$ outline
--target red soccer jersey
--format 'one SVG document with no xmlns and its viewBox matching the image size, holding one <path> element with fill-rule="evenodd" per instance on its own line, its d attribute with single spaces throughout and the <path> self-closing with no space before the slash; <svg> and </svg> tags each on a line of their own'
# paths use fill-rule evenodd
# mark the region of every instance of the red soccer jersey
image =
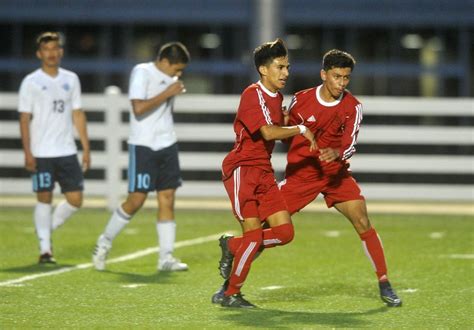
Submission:
<svg viewBox="0 0 474 330">
<path fill-rule="evenodd" d="M 349 91 L 344 91 L 339 99 L 330 103 L 326 102 L 319 97 L 320 86 L 297 92 L 290 103 L 290 125 L 303 124 L 314 133 L 319 148 L 325 148 L 329 147 L 339 149 L 340 156 L 339 160 L 330 163 L 318 161 L 318 151 L 309 152 L 309 142 L 301 135 L 294 136 L 291 141 L 287 158 L 288 162 L 287 175 L 296 172 L 305 177 L 320 177 L 324 174 L 333 174 L 340 170 L 341 166 L 347 167 L 346 160 L 351 157 L 354 152 L 360 123 L 362 119 L 362 105 Z"/>
<path fill-rule="evenodd" d="M 261 135 L 259 130 L 262 126 L 269 125 L 282 125 L 283 121 L 282 108 L 283 95 L 280 92 L 272 93 L 259 82 L 247 87 L 244 91 L 241 96 L 239 107 L 234 122 L 234 130 L 236 137 L 235 143 L 233 148 L 223 161 L 222 168 L 222 172 L 224 180 L 230 176 L 235 168 L 242 166 L 249 166 L 258 167 L 268 171 L 272 171 L 270 159 L 276 141 L 266 141 Z"/>
</svg>

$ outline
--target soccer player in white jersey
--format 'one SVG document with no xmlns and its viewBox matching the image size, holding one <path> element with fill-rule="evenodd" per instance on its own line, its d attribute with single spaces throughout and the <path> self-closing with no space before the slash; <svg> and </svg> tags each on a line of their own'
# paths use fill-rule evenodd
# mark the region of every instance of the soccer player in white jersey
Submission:
<svg viewBox="0 0 474 330">
<path fill-rule="evenodd" d="M 156 227 L 160 248 L 158 264 L 158 271 L 180 271 L 187 270 L 189 266 L 173 256 L 176 231 L 176 225 L 174 211 L 175 191 L 182 183 L 178 155 L 177 138 L 174 130 L 173 111 L 174 97 L 185 92 L 183 82 L 179 80 L 190 58 L 187 48 L 179 42 L 171 42 L 162 46 L 155 61 L 136 65 L 131 74 L 129 90 L 129 97 L 132 106 L 130 118 L 131 129 L 129 139 L 128 198 L 113 213 L 104 231 L 99 237 L 93 253 L 93 262 L 96 270 L 105 270 L 107 255 L 112 246 L 112 241 L 130 221 L 134 214 L 141 208 L 147 197 L 148 192 L 157 191 L 158 210 Z"/>
<path fill-rule="evenodd" d="M 63 55 L 62 41 L 58 32 L 44 32 L 37 39 L 37 49 L 36 54 L 41 62 L 41 67 L 24 78 L 20 87 L 19 96 L 20 129 L 25 159 L 25 168 L 32 173 L 33 189 L 37 197 L 37 202 L 34 212 L 34 221 L 40 248 L 39 264 L 45 264 L 56 263 L 52 253 L 51 232 L 60 226 L 81 207 L 83 198 L 83 174 L 90 166 L 90 150 L 85 115 L 81 108 L 81 86 L 77 75 L 73 72 L 60 68 L 60 62 Z M 65 197 L 65 201 L 60 202 L 52 212 L 52 205 L 53 193 L 55 182 L 58 182 Z M 78 161 L 73 132 L 73 125 L 78 132 L 83 151 L 82 156 L 82 168 Z"/>
</svg>

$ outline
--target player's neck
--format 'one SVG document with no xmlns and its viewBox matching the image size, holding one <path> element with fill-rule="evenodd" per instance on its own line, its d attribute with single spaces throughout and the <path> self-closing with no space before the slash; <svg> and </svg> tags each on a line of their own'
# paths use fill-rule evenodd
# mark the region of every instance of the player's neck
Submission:
<svg viewBox="0 0 474 330">
<path fill-rule="evenodd" d="M 329 90 L 325 84 L 323 84 L 319 90 L 319 96 L 322 100 L 326 102 L 331 103 L 338 100 L 339 98 L 339 97 L 337 98 L 332 95 Z"/>
<path fill-rule="evenodd" d="M 268 81 L 264 79 L 260 79 L 260 83 L 269 91 L 272 93 L 276 93 L 280 90 L 274 86 L 268 82 Z"/>
<path fill-rule="evenodd" d="M 59 71 L 59 67 L 55 66 L 48 66 L 42 65 L 41 69 L 42 69 L 43 73 L 44 72 L 48 75 L 52 77 L 56 77 L 58 75 Z"/>
</svg>

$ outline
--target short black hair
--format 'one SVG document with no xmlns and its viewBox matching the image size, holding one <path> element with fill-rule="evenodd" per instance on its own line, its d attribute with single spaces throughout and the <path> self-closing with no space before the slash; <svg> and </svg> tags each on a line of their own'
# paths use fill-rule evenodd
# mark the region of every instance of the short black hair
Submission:
<svg viewBox="0 0 474 330">
<path fill-rule="evenodd" d="M 327 71 L 333 68 L 351 68 L 352 71 L 356 62 L 353 56 L 347 52 L 336 49 L 332 49 L 324 54 L 322 64 L 323 70 Z"/>
<path fill-rule="evenodd" d="M 186 47 L 180 42 L 169 42 L 160 47 L 158 54 L 158 60 L 167 59 L 171 64 L 175 64 L 182 63 L 187 64 L 190 60 L 190 54 Z"/>
<path fill-rule="evenodd" d="M 39 35 L 36 40 L 36 45 L 38 50 L 40 48 L 41 44 L 46 43 L 52 41 L 58 41 L 60 46 L 62 47 L 63 45 L 63 39 L 60 33 L 58 32 L 53 32 L 47 31 L 49 32 L 44 32 Z"/>
<path fill-rule="evenodd" d="M 256 48 L 253 53 L 254 55 L 254 60 L 257 71 L 259 72 L 259 66 L 265 66 L 269 64 L 276 58 L 283 57 L 287 57 L 288 53 L 287 49 L 282 39 L 278 38 L 271 42 L 264 43 Z"/>
</svg>

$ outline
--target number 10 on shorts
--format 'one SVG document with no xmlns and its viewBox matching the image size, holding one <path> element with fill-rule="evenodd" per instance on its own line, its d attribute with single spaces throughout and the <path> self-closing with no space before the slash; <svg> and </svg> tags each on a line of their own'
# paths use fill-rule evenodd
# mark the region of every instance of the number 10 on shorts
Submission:
<svg viewBox="0 0 474 330">
<path fill-rule="evenodd" d="M 140 189 L 147 189 L 150 187 L 150 183 L 151 179 L 149 174 L 138 173 L 140 174 L 137 174 L 137 188 Z"/>
</svg>

